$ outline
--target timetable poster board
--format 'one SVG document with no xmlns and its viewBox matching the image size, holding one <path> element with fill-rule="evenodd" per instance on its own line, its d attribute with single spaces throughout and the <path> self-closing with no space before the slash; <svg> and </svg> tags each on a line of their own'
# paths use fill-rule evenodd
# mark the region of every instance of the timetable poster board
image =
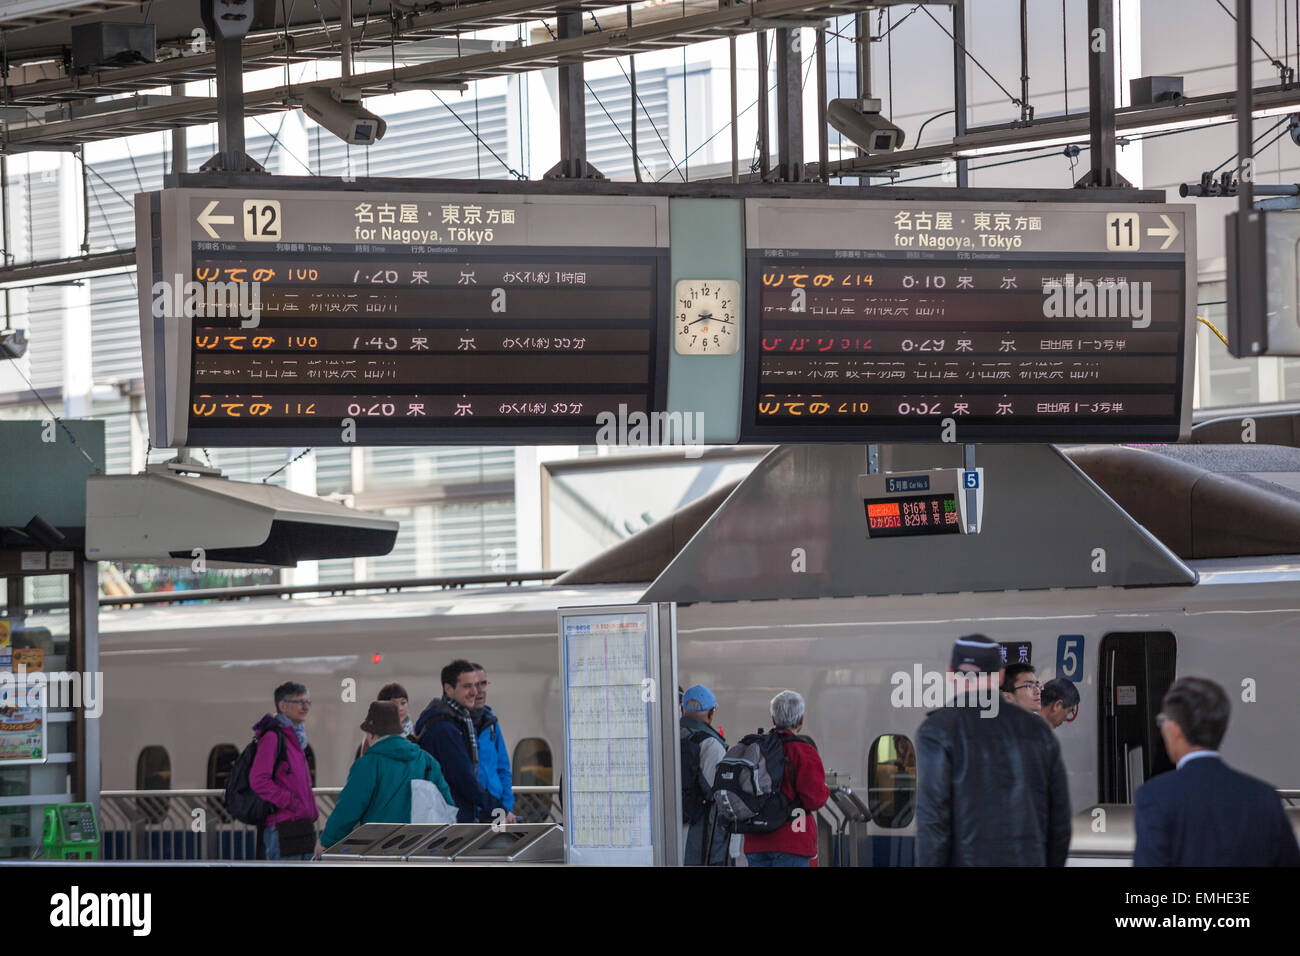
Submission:
<svg viewBox="0 0 1300 956">
<path fill-rule="evenodd" d="M 746 203 L 747 309 L 742 442 L 904 441 L 1174 442 L 1190 433 L 1196 297 L 1195 215 L 1192 205 L 943 201 L 814 201 L 750 198 Z"/>
<path fill-rule="evenodd" d="M 136 197 L 142 347 L 151 438 L 156 446 L 311 446 L 590 442 L 603 413 L 658 412 L 666 402 L 667 346 L 658 317 L 668 294 L 668 199 L 656 198 L 422 192 L 417 181 L 403 192 L 267 188 L 169 189 Z"/>
<path fill-rule="evenodd" d="M 44 653 L 35 649 L 20 649 L 14 652 L 11 647 L 12 635 L 10 621 L 0 621 L 0 644 L 5 650 L 5 664 L 0 669 L 0 765 L 41 764 L 47 762 L 46 676 L 42 673 Z M 33 680 L 31 674 L 40 675 Z"/>
<path fill-rule="evenodd" d="M 567 862 L 582 865 L 655 865 L 659 801 L 654 789 L 661 775 L 656 740 L 661 724 L 656 715 L 656 694 L 648 689 L 662 686 L 658 665 L 658 607 L 650 605 L 613 608 L 560 609 L 559 621 L 564 699 L 565 759 L 563 786 Z"/>
</svg>

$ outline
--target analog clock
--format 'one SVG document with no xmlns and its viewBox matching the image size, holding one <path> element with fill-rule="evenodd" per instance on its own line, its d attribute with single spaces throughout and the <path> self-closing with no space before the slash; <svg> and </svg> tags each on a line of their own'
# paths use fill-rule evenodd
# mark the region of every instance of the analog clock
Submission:
<svg viewBox="0 0 1300 956">
<path fill-rule="evenodd" d="M 673 317 L 675 347 L 678 354 L 689 355 L 735 354 L 738 350 L 740 342 L 740 284 L 737 280 L 715 279 L 683 279 L 676 282 Z"/>
</svg>

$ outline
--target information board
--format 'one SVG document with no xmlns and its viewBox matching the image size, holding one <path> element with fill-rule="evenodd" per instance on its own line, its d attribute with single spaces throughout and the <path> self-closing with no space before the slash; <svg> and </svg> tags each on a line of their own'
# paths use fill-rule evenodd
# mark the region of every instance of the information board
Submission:
<svg viewBox="0 0 1300 956">
<path fill-rule="evenodd" d="M 291 190 L 175 189 L 137 196 L 137 251 L 142 327 L 151 437 L 155 445 L 265 446 L 592 441 L 602 412 L 626 416 L 663 410 L 666 391 L 666 337 L 660 334 L 659 312 L 667 301 L 668 199 Z"/>
<path fill-rule="evenodd" d="M 961 533 L 960 512 L 955 494 L 935 494 L 931 495 L 915 495 L 885 499 L 869 499 L 864 501 L 870 537 L 897 537 L 934 534 Z"/>
<path fill-rule="evenodd" d="M 1021 203 L 829 201 L 751 199 L 746 201 L 747 337 L 741 441 L 1175 441 L 1189 433 L 1195 312 L 1195 226 L 1192 206 Z"/>
<path fill-rule="evenodd" d="M 676 829 L 663 824 L 679 815 L 678 800 L 665 800 L 665 794 L 676 794 L 677 749 L 664 749 L 665 726 L 676 740 L 676 720 L 664 720 L 665 709 L 658 690 L 663 685 L 674 703 L 675 672 L 664 675 L 659 631 L 661 610 L 672 617 L 671 606 L 643 605 L 612 608 L 560 609 L 559 623 L 564 700 L 565 758 L 563 777 L 567 863 L 602 865 L 652 865 L 676 858 Z"/>
</svg>

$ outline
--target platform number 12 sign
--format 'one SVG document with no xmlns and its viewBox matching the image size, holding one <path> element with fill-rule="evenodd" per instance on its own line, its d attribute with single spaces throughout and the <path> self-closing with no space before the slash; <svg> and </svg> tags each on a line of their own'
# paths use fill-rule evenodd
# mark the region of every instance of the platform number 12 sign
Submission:
<svg viewBox="0 0 1300 956">
<path fill-rule="evenodd" d="M 282 235 L 282 221 L 280 203 L 275 200 L 254 199 L 243 201 L 242 217 L 244 237 L 245 241 L 279 241 Z"/>
<path fill-rule="evenodd" d="M 1056 662 L 1056 676 L 1078 683 L 1083 679 L 1083 656 L 1085 639 L 1083 635 L 1059 635 L 1058 640 Z"/>
</svg>

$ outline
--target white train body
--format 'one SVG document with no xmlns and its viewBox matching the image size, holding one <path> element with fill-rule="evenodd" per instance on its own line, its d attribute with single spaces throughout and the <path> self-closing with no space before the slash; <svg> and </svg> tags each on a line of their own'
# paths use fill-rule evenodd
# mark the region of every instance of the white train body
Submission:
<svg viewBox="0 0 1300 956">
<path fill-rule="evenodd" d="M 1300 789 L 1300 735 L 1295 734 L 1296 674 L 1300 672 L 1300 558 L 1243 558 L 1190 563 L 1201 579 L 1187 587 L 1077 589 L 691 604 L 678 608 L 679 683 L 709 685 L 719 700 L 718 721 L 731 739 L 768 723 L 767 702 L 781 688 L 795 688 L 807 700 L 806 732 L 816 740 L 826 767 L 850 776 L 856 789 L 866 789 L 872 742 L 883 734 L 914 735 L 927 709 L 897 705 L 895 674 L 944 669 L 954 637 L 979 631 L 1001 642 L 1029 642 L 1040 680 L 1055 676 L 1059 636 L 1083 635 L 1079 717 L 1059 729 L 1075 810 L 1097 803 L 1109 714 L 1133 692 L 1108 686 L 1101 650 L 1104 637 L 1111 651 L 1156 632 L 1174 635 L 1177 675 L 1209 676 L 1227 688 L 1234 705 L 1223 753 L 1228 762 L 1281 788 Z M 489 698 L 512 750 L 522 738 L 543 738 L 561 767 L 563 743 L 556 608 L 636 603 L 642 586 L 519 587 L 247 601 L 103 611 L 99 622 L 107 702 L 101 719 L 103 788 L 134 789 L 138 758 L 147 745 L 166 748 L 173 790 L 207 787 L 209 754 L 221 743 L 243 748 L 253 723 L 272 708 L 272 688 L 289 679 L 307 684 L 313 703 L 308 729 L 320 786 L 342 786 L 361 736 L 358 725 L 380 685 L 396 679 L 408 689 L 415 714 L 437 693 L 439 668 L 458 656 L 484 663 L 492 683 Z"/>
</svg>

